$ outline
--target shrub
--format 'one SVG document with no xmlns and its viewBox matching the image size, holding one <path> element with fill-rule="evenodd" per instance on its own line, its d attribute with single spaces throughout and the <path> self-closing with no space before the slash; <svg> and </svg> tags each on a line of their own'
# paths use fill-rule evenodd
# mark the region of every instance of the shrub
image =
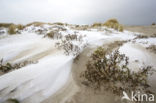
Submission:
<svg viewBox="0 0 156 103">
<path fill-rule="evenodd" d="M 12 24 L 13 25 L 10 25 L 8 29 L 8 33 L 12 35 L 12 34 L 16 34 L 16 25 Z"/>
<path fill-rule="evenodd" d="M 46 36 L 48 36 L 50 38 L 54 38 L 55 32 L 52 31 L 46 34 Z"/>
<path fill-rule="evenodd" d="M 21 103 L 16 99 L 11 99 L 13 98 L 9 99 L 8 98 L 7 102 L 12 103 Z"/>
<path fill-rule="evenodd" d="M 52 31 L 46 34 L 44 37 L 48 36 L 49 38 L 56 39 L 61 39 L 62 38 L 62 34 L 60 33 L 56 30 Z"/>
<path fill-rule="evenodd" d="M 26 25 L 27 26 L 31 26 L 32 25 L 37 26 L 41 26 L 45 24 L 46 23 L 40 22 L 33 22 Z"/>
<path fill-rule="evenodd" d="M 138 72 L 134 72 L 127 66 L 129 62 L 128 60 L 130 60 L 124 54 L 120 54 L 118 50 L 115 50 L 113 53 L 109 54 L 108 55 L 104 48 L 100 47 L 91 55 L 91 56 L 90 60 L 87 62 L 86 66 L 86 70 L 82 73 L 81 77 L 85 78 L 84 79 L 84 81 L 82 83 L 89 87 L 93 88 L 95 90 L 106 90 L 110 91 L 115 94 L 120 95 L 121 95 L 123 91 L 126 91 L 126 93 L 130 93 L 133 89 L 133 91 L 141 90 L 147 93 L 152 92 L 148 90 L 150 86 L 149 85 L 147 82 L 147 79 L 148 75 L 152 73 L 152 67 L 150 66 L 144 67 L 140 69 L 139 70 Z"/>
<path fill-rule="evenodd" d="M 12 70 L 18 69 L 23 67 L 29 64 L 33 64 L 38 62 L 28 61 L 24 61 L 19 63 L 13 64 L 9 63 L 9 62 L 4 64 L 3 61 L 3 59 L 1 59 L 0 62 L 0 71 L 4 73 L 6 73 Z"/>
<path fill-rule="evenodd" d="M 123 32 L 124 29 L 122 25 L 119 26 L 119 31 L 122 32 Z"/>
<path fill-rule="evenodd" d="M 23 30 L 24 28 L 24 26 L 20 24 L 17 25 L 18 30 Z"/>
<path fill-rule="evenodd" d="M 91 26 L 94 27 L 99 27 L 103 25 L 100 23 L 95 23 Z"/>
<path fill-rule="evenodd" d="M 60 25 L 64 25 L 64 23 L 58 22 L 57 22 L 53 24 Z"/>
<path fill-rule="evenodd" d="M 156 54 L 156 45 L 151 45 L 148 47 L 145 48 Z"/>
</svg>

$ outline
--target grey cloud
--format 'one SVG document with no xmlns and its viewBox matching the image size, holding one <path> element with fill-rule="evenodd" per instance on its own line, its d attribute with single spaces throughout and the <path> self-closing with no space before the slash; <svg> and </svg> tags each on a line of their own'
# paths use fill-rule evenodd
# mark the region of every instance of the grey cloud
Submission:
<svg viewBox="0 0 156 103">
<path fill-rule="evenodd" d="M 103 22 L 110 18 L 117 18 L 120 22 L 124 24 L 135 25 L 147 25 L 153 23 L 151 22 L 156 22 L 156 8 L 155 3 L 156 5 L 156 0 L 0 0 L 0 22 L 4 22 L 23 23 L 27 23 L 35 21 L 52 22 L 64 22 L 78 24 L 90 24 L 94 22 Z"/>
</svg>

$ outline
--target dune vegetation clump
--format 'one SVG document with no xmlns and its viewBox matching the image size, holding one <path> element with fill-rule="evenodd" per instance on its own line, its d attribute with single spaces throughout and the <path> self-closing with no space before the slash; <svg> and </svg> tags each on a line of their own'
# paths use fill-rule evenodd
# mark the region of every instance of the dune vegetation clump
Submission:
<svg viewBox="0 0 156 103">
<path fill-rule="evenodd" d="M 13 64 L 8 62 L 6 63 L 3 62 L 3 59 L 1 59 L 0 62 L 0 71 L 4 73 L 6 73 L 13 70 L 21 68 L 28 65 L 29 64 L 34 64 L 38 62 L 28 61 L 24 61 L 19 63 Z"/>
<path fill-rule="evenodd" d="M 0 27 L 3 27 L 7 28 L 11 25 L 13 24 L 11 23 L 0 23 Z"/>
<path fill-rule="evenodd" d="M 26 25 L 27 26 L 32 26 L 33 25 L 38 27 L 44 25 L 46 23 L 40 22 L 33 22 Z"/>
<path fill-rule="evenodd" d="M 124 30 L 122 25 L 120 24 L 119 23 L 117 19 L 111 19 L 107 21 L 103 24 L 103 25 L 107 27 L 112 28 L 121 32 L 123 32 L 123 30 Z"/>
<path fill-rule="evenodd" d="M 24 28 L 25 27 L 21 24 L 18 24 L 17 27 L 18 30 L 23 30 Z"/>
<path fill-rule="evenodd" d="M 95 23 L 91 26 L 94 27 L 99 27 L 103 25 L 102 23 Z"/>
<path fill-rule="evenodd" d="M 13 25 L 10 25 L 8 29 L 8 33 L 11 35 L 16 34 L 16 25 L 12 24 Z"/>
<path fill-rule="evenodd" d="M 19 100 L 11 98 L 7 100 L 7 102 L 12 103 L 20 103 Z"/>
<path fill-rule="evenodd" d="M 138 72 L 130 71 L 132 70 L 128 67 L 129 61 L 128 56 L 127 58 L 124 54 L 120 54 L 118 50 L 116 50 L 113 52 L 109 54 L 107 53 L 103 47 L 99 47 L 91 56 L 89 61 L 88 61 L 86 65 L 86 69 L 81 75 L 82 78 L 84 78 L 82 83 L 89 87 L 93 88 L 93 90 L 101 90 L 99 91 L 105 90 L 103 91 L 107 90 L 117 95 L 122 95 L 122 91 L 126 91 L 126 93 L 130 93 L 131 91 L 135 91 L 140 90 L 146 93 L 150 93 L 149 88 L 150 86 L 147 81 L 148 75 L 153 73 L 152 67 L 150 66 L 146 66 L 142 68 L 140 68 Z"/>
<path fill-rule="evenodd" d="M 145 48 L 156 54 L 156 45 L 151 45 L 148 47 Z"/>
<path fill-rule="evenodd" d="M 48 37 L 52 39 L 61 39 L 63 37 L 61 33 L 60 33 L 56 30 L 52 31 L 51 31 L 44 36 L 44 37 Z"/>
</svg>

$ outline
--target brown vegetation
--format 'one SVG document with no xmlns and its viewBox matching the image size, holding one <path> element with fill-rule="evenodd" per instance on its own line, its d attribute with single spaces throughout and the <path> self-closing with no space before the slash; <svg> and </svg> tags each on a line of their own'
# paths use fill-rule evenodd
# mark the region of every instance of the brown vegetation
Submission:
<svg viewBox="0 0 156 103">
<path fill-rule="evenodd" d="M 0 23 L 0 27 L 4 27 L 8 28 L 9 26 L 13 24 L 14 23 Z"/>
<path fill-rule="evenodd" d="M 32 25 L 37 26 L 41 26 L 46 23 L 40 22 L 33 22 L 26 25 L 27 26 L 31 26 Z"/>
<path fill-rule="evenodd" d="M 130 93 L 130 91 L 135 90 L 133 91 L 141 90 L 147 93 L 152 92 L 150 91 L 149 90 L 149 86 L 150 87 L 147 81 L 148 76 L 150 73 L 151 75 L 153 71 L 151 66 L 146 66 L 140 69 L 139 70 L 138 72 L 134 72 L 127 66 L 129 62 L 128 61 L 129 59 L 124 54 L 120 54 L 118 50 L 117 50 L 110 54 L 107 53 L 104 48 L 100 47 L 91 55 L 91 56 L 89 61 L 87 62 L 86 66 L 86 70 L 82 73 L 81 77 L 84 78 L 83 84 L 87 86 L 88 87 L 92 88 L 95 90 L 102 90 L 100 91 L 106 90 L 118 95 L 121 95 L 123 91 L 127 91 L 125 92 Z"/>
<path fill-rule="evenodd" d="M 8 32 L 10 35 L 15 34 L 16 34 L 16 25 L 13 24 L 9 26 L 8 31 Z"/>
<path fill-rule="evenodd" d="M 156 45 L 150 45 L 150 46 L 145 49 L 147 49 L 156 54 Z"/>
<path fill-rule="evenodd" d="M 33 64 L 37 62 L 29 61 L 24 61 L 20 63 L 12 64 L 8 62 L 9 63 L 3 63 L 3 59 L 1 59 L 0 62 L 0 71 L 4 73 L 6 73 L 12 70 L 18 69 L 23 67 L 29 64 Z"/>
<path fill-rule="evenodd" d="M 107 27 L 112 28 L 121 32 L 123 32 L 123 26 L 119 24 L 120 23 L 116 20 L 118 19 L 111 19 L 107 21 L 103 24 L 103 25 Z"/>
</svg>

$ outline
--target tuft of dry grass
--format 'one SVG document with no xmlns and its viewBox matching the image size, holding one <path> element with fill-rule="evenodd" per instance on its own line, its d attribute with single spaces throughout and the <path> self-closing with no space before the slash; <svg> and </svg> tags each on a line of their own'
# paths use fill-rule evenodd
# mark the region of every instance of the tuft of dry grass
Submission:
<svg viewBox="0 0 156 103">
<path fill-rule="evenodd" d="M 16 26 L 18 30 L 22 30 L 26 27 L 21 24 L 19 24 Z"/>
<path fill-rule="evenodd" d="M 3 64 L 3 59 L 1 59 L 0 62 L 0 71 L 4 73 L 6 73 L 12 70 L 18 69 L 23 67 L 29 64 L 34 64 L 38 62 L 29 61 L 25 61 L 18 63 L 14 64 L 8 63 L 10 62 L 4 63 Z"/>
<path fill-rule="evenodd" d="M 156 54 L 156 45 L 150 45 L 150 46 L 145 49 L 147 49 Z"/>
<path fill-rule="evenodd" d="M 102 25 L 110 28 L 112 28 L 121 32 L 123 32 L 124 29 L 122 25 L 120 25 L 117 19 L 111 19 L 107 21 Z"/>
<path fill-rule="evenodd" d="M 27 26 L 31 26 L 32 25 L 37 26 L 41 26 L 45 24 L 46 23 L 40 22 L 33 22 L 26 25 Z"/>
<path fill-rule="evenodd" d="M 60 25 L 64 25 L 64 23 L 58 22 L 52 24 Z"/>
<path fill-rule="evenodd" d="M 14 98 L 11 98 L 7 100 L 7 102 L 12 103 L 20 103 L 19 100 L 18 100 Z"/>
<path fill-rule="evenodd" d="M 13 25 L 10 25 L 8 29 L 8 33 L 11 35 L 16 34 L 16 25 L 12 24 Z"/>
<path fill-rule="evenodd" d="M 91 26 L 94 27 L 101 27 L 102 25 L 102 23 L 95 23 Z"/>
<path fill-rule="evenodd" d="M 7 28 L 11 25 L 13 25 L 13 23 L 0 23 L 0 27 L 6 27 Z"/>
</svg>

